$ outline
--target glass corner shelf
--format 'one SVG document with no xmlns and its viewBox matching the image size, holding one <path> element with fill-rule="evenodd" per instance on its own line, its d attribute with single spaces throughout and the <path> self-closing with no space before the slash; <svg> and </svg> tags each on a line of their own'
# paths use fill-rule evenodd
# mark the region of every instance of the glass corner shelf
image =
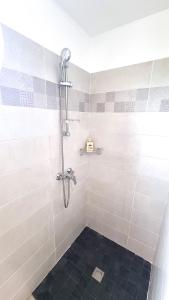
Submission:
<svg viewBox="0 0 169 300">
<path fill-rule="evenodd" d="M 98 148 L 100 147 L 96 148 L 95 148 L 93 152 L 87 152 L 85 148 L 81 148 L 80 150 L 80 154 L 81 156 L 84 155 L 90 155 L 94 154 L 101 155 L 103 151 L 103 148 Z"/>
</svg>

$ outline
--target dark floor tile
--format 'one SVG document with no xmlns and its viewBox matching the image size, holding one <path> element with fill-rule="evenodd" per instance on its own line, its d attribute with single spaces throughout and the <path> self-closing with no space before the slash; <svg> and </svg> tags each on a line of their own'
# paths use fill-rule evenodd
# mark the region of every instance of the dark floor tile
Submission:
<svg viewBox="0 0 169 300">
<path fill-rule="evenodd" d="M 56 294 L 56 298 L 55 299 L 63 300 L 67 300 L 72 299 L 73 295 L 75 292 L 77 288 L 77 284 L 73 279 L 69 278 L 64 284 L 61 290 Z"/>
<path fill-rule="evenodd" d="M 85 292 L 82 296 L 81 300 L 96 300 L 96 298 L 89 294 L 87 293 L 89 292 Z"/>
<path fill-rule="evenodd" d="M 37 293 L 39 294 L 35 293 L 34 292 L 34 297 L 39 300 L 54 300 L 53 296 L 48 292 L 43 292 L 45 293 Z"/>
<path fill-rule="evenodd" d="M 136 296 L 134 296 L 129 293 L 125 290 L 123 290 L 123 289 L 119 291 L 119 295 L 117 296 L 120 297 L 116 299 L 118 300 L 136 300 Z"/>
<path fill-rule="evenodd" d="M 131 297 L 136 298 L 138 290 L 138 289 L 137 285 L 132 282 L 128 281 L 124 283 L 123 286 L 123 290 L 131 296 Z"/>
<path fill-rule="evenodd" d="M 86 227 L 70 248 L 43 281 L 33 294 L 37 300 L 102 300 L 146 300 L 151 268 L 150 263 L 126 249 L 111 241 L 94 231 Z M 96 266 L 105 272 L 102 282 L 98 283 L 95 279 L 92 278 L 92 274 Z"/>
<path fill-rule="evenodd" d="M 91 278 L 91 279 L 85 291 L 90 295 L 95 298 L 96 298 L 98 297 L 101 290 L 101 284 L 96 281 L 95 279 Z"/>
</svg>

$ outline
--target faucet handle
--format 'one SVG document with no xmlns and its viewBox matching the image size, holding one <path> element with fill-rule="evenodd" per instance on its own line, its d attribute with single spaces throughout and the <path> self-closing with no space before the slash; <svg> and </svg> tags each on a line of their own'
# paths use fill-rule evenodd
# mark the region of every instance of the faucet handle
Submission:
<svg viewBox="0 0 169 300">
<path fill-rule="evenodd" d="M 71 169 L 73 168 L 68 168 L 67 171 L 68 174 L 71 175 L 75 172 Z"/>
</svg>

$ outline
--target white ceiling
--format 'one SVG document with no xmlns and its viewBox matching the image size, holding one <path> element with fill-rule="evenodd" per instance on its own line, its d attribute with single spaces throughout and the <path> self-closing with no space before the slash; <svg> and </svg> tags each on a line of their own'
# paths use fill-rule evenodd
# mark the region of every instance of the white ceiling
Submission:
<svg viewBox="0 0 169 300">
<path fill-rule="evenodd" d="M 169 8 L 169 0 L 106 0 L 56 0 L 59 5 L 87 32 L 91 36 L 93 36 L 110 30 L 116 27 L 129 23 L 138 19 L 143 18 L 151 14 L 157 13 L 159 11 Z"/>
</svg>

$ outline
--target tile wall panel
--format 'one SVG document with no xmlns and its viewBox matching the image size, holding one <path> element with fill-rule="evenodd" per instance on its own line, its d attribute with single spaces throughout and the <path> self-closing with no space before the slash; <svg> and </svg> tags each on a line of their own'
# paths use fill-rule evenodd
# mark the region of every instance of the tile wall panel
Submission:
<svg viewBox="0 0 169 300">
<path fill-rule="evenodd" d="M 65 210 L 63 206 L 62 191 L 60 183 L 55 180 L 56 174 L 60 167 L 59 132 L 59 100 L 58 96 L 59 66 L 60 61 L 58 56 L 8 28 L 3 25 L 3 31 L 5 43 L 5 54 L 3 66 L 0 75 L 0 157 L 1 164 L 0 175 L 0 267 L 1 271 L 0 282 L 0 295 L 3 299 L 12 300 L 27 299 L 39 283 L 81 231 L 86 224 L 97 231 L 150 261 L 153 259 L 159 236 L 159 231 L 168 199 L 169 189 L 169 174 L 168 170 L 169 162 L 169 131 L 168 104 L 169 100 L 168 59 L 160 60 L 94 74 L 90 74 L 71 64 L 69 70 L 69 77 L 73 84 L 70 94 L 69 111 L 71 137 L 65 141 L 65 166 L 75 168 L 78 180 L 78 186 L 71 185 L 71 200 L 69 208 Z M 84 146 L 84 142 L 89 135 L 93 137 L 97 145 L 104 148 L 102 155 L 89 157 L 79 155 L 79 149 Z M 15 264 L 9 269 L 11 259 Z"/>
<path fill-rule="evenodd" d="M 86 223 L 85 214 L 85 190 L 88 159 L 79 155 L 79 150 L 88 136 L 89 87 L 90 75 L 77 67 L 71 65 L 69 77 L 74 79 L 74 87 L 70 94 L 70 106 L 72 111 L 69 112 L 71 136 L 67 141 L 65 138 L 65 168 L 71 167 L 75 169 L 78 183 L 76 187 L 71 184 L 71 201 L 68 209 L 64 208 L 61 182 L 56 182 L 56 175 L 61 169 L 59 119 L 59 107 L 58 88 L 57 84 L 59 79 L 59 57 L 3 25 L 3 32 L 5 44 L 5 55 L 2 69 L 0 75 L 0 189 L 0 299 L 10 300 L 19 299 L 25 300 L 29 298 L 32 292 L 51 269 L 57 261 L 70 246 L 74 240 L 83 229 Z"/>
<path fill-rule="evenodd" d="M 91 101 L 90 134 L 94 139 L 96 144 L 104 149 L 102 155 L 94 157 L 90 160 L 90 177 L 88 183 L 87 192 L 88 202 L 87 208 L 88 222 L 89 226 L 131 250 L 149 261 L 153 262 L 159 238 L 160 229 L 168 201 L 169 191 L 169 158 L 168 154 L 169 122 L 168 112 L 169 94 L 169 79 L 168 72 L 169 58 L 156 61 L 128 67 L 92 74 Z M 118 225 L 113 223 L 118 217 L 120 221 Z M 124 221 L 128 223 L 123 229 Z M 106 218 L 104 218 L 105 212 L 107 212 Z M 107 216 L 110 214 L 111 218 Z"/>
<path fill-rule="evenodd" d="M 123 118 L 121 114 L 112 115 L 114 114 L 93 113 L 90 119 L 90 134 L 95 140 L 96 145 L 104 149 L 102 154 L 91 159 L 90 164 L 90 177 L 88 183 L 88 203 L 87 207 L 88 223 L 92 228 L 96 230 L 110 238 L 110 231 L 114 232 L 115 239 L 122 245 L 142 256 L 152 262 L 158 242 L 160 228 L 168 200 L 169 190 L 169 177 L 168 168 L 169 164 L 168 149 L 169 127 L 169 119 L 166 115 L 162 123 L 161 113 L 156 114 L 152 113 L 146 117 L 141 113 L 134 114 L 126 113 Z M 158 123 L 158 130 L 156 130 L 155 122 Z M 147 118 L 147 127 L 143 125 Z M 164 122 L 166 127 L 164 132 L 163 130 Z M 149 129 L 148 123 L 152 124 Z M 118 216 L 118 224 L 116 221 Z"/>
</svg>

